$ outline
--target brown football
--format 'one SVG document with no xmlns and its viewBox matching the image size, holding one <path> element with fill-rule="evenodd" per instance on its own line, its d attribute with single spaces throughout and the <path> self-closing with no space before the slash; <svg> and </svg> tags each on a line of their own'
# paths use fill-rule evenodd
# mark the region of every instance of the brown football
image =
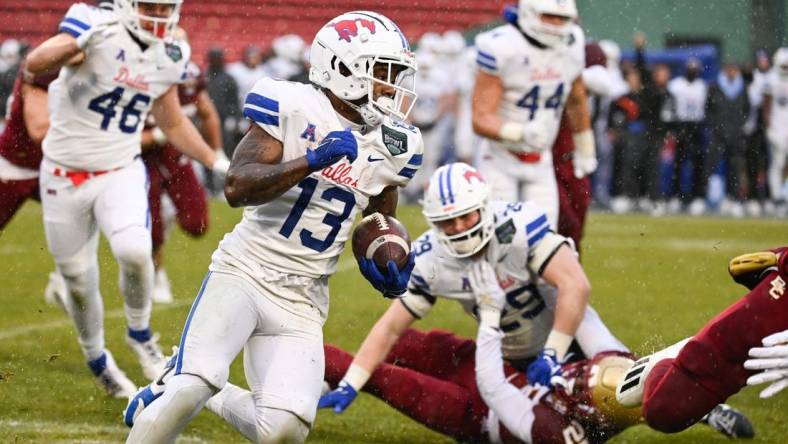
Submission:
<svg viewBox="0 0 788 444">
<path fill-rule="evenodd" d="M 409 235 L 405 227 L 395 218 L 378 213 L 374 213 L 362 219 L 353 232 L 352 241 L 352 249 L 356 258 L 363 257 L 374 260 L 379 269 L 385 271 L 388 260 L 393 260 L 400 270 L 407 265 L 411 243 Z"/>
</svg>

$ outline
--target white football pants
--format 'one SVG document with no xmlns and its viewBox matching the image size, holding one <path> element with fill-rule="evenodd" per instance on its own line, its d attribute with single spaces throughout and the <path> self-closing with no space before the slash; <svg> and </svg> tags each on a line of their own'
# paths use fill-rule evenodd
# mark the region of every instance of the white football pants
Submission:
<svg viewBox="0 0 788 444">
<path fill-rule="evenodd" d="M 104 347 L 103 326 L 103 305 L 99 290 L 99 270 L 97 258 L 98 236 L 99 229 L 106 236 L 120 269 L 120 288 L 123 296 L 128 328 L 135 330 L 148 329 L 151 309 L 151 291 L 153 284 L 153 266 L 151 251 L 150 219 L 147 196 L 148 182 L 146 170 L 141 160 L 137 159 L 131 165 L 91 178 L 76 186 L 68 177 L 56 176 L 53 172 L 57 166 L 46 160 L 41 164 L 40 191 L 47 244 L 58 270 L 65 279 L 68 290 L 65 306 L 76 327 L 80 344 L 89 361 L 100 357 Z"/>
<path fill-rule="evenodd" d="M 556 230 L 558 217 L 559 205 L 557 184 L 553 167 L 552 155 L 550 151 L 542 152 L 539 160 L 533 163 L 527 163 L 522 161 L 510 152 L 504 149 L 492 146 L 489 140 L 483 140 L 480 145 L 481 155 L 478 161 L 478 169 L 491 188 L 491 199 L 513 202 L 527 201 L 537 206 L 545 212 L 552 229 Z"/>
<path fill-rule="evenodd" d="M 212 271 L 206 278 L 186 321 L 175 368 L 176 376 L 168 383 L 164 395 L 138 416 L 127 443 L 159 443 L 172 442 L 180 431 L 205 403 L 249 439 L 256 442 L 304 442 L 315 417 L 324 374 L 324 362 L 321 313 L 315 307 L 307 304 L 287 310 L 281 307 L 288 292 L 327 293 L 326 279 L 314 279 L 282 274 L 279 280 L 254 282 L 251 278 Z M 244 352 L 244 367 L 246 379 L 251 392 L 227 383 L 230 365 L 242 348 Z M 289 299 L 306 299 L 290 295 Z M 221 389 L 209 402 L 209 397 Z M 296 285 L 294 279 L 303 280 Z"/>
</svg>

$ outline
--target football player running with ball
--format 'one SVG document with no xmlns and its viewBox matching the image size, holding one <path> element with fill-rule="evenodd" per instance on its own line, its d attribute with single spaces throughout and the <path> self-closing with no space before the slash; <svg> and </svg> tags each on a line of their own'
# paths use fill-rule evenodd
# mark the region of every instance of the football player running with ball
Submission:
<svg viewBox="0 0 788 444">
<path fill-rule="evenodd" d="M 221 242 L 213 257 L 209 272 L 187 318 L 170 377 L 164 386 L 155 382 L 132 399 L 125 413 L 126 424 L 133 425 L 127 443 L 171 443 L 180 431 L 205 405 L 254 442 L 304 442 L 314 421 L 324 373 L 322 327 L 328 314 L 328 277 L 333 274 L 357 212 L 395 215 L 398 188 L 407 184 L 422 162 L 422 140 L 418 130 L 402 122 L 416 98 L 411 82 L 417 66 L 406 40 L 393 21 L 375 12 L 357 11 L 338 16 L 320 29 L 312 44 L 310 58 L 310 85 L 266 78 L 259 80 L 245 99 L 244 115 L 254 123 L 237 147 L 225 184 L 225 195 L 232 206 L 246 206 L 242 221 Z M 406 267 L 380 272 L 371 260 L 360 259 L 361 273 L 388 298 L 404 294 L 414 260 L 412 254 Z M 245 373 L 250 391 L 227 383 L 230 364 L 243 348 Z"/>
<path fill-rule="evenodd" d="M 475 132 L 485 138 L 478 166 L 480 171 L 490 184 L 492 195 L 509 202 L 528 201 L 544 209 L 551 227 L 556 229 L 559 207 L 558 193 L 551 149 L 556 138 L 565 107 L 575 147 L 573 154 L 574 173 L 579 179 L 594 171 L 597 164 L 586 91 L 581 75 L 585 65 L 583 31 L 572 21 L 578 16 L 574 0 L 520 0 L 515 23 L 508 23 L 477 36 L 476 41 L 478 70 L 473 95 L 473 127 Z"/>
<path fill-rule="evenodd" d="M 45 230 L 48 247 L 66 284 L 65 306 L 76 327 L 79 342 L 91 370 L 107 393 L 116 397 L 132 396 L 136 388 L 115 363 L 104 343 L 102 299 L 99 290 L 99 271 L 97 258 L 98 232 L 103 232 L 119 265 L 121 289 L 128 328 L 126 341 L 136 355 L 147 378 L 154 379 L 164 366 L 165 360 L 150 329 L 151 295 L 153 276 L 145 168 L 140 158 L 140 136 L 147 113 L 151 111 L 167 136 L 180 151 L 217 170 L 226 170 L 230 162 L 217 160 L 216 153 L 204 142 L 191 122 L 182 114 L 178 101 L 176 84 L 180 82 L 189 56 L 189 46 L 170 38 L 178 22 L 181 0 L 114 0 L 114 10 L 101 9 L 81 3 L 73 4 L 59 26 L 59 32 L 28 54 L 26 68 L 35 75 L 60 70 L 58 78 L 49 86 L 50 125 L 42 144 L 43 156 L 40 172 L 40 186 Z"/>
</svg>

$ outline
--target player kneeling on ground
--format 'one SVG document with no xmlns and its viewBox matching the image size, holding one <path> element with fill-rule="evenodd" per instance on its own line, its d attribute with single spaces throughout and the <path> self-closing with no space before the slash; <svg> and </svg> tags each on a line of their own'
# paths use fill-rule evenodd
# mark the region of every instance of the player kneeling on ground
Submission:
<svg viewBox="0 0 788 444">
<path fill-rule="evenodd" d="M 422 162 L 422 140 L 418 130 L 402 122 L 416 97 L 409 83 L 416 69 L 413 55 L 395 23 L 375 12 L 359 11 L 342 14 L 320 29 L 313 42 L 310 56 L 312 85 L 264 78 L 257 82 L 245 100 L 244 115 L 254 123 L 237 147 L 225 184 L 225 195 L 232 206 L 246 206 L 242 221 L 222 241 L 213 255 L 209 272 L 187 318 L 176 359 L 171 364 L 173 376 L 162 385 L 158 381 L 137 394 L 125 411 L 125 423 L 133 425 L 127 443 L 172 443 L 181 430 L 206 405 L 251 441 L 263 443 L 304 442 L 314 421 L 324 372 L 322 327 L 328 314 L 328 277 L 334 273 L 357 212 L 395 216 L 398 187 L 406 185 Z M 388 272 L 365 273 L 369 268 L 361 266 L 362 274 L 384 295 L 393 297 L 404 293 L 413 262 L 412 255 L 403 269 L 387 267 Z M 228 383 L 230 364 L 243 348 L 245 374 L 250 391 Z"/>
<path fill-rule="evenodd" d="M 726 399 L 736 393 L 747 384 L 754 385 L 766 382 L 773 382 L 772 386 L 763 391 L 761 397 L 769 397 L 788 386 L 788 295 L 785 288 L 788 277 L 788 247 L 780 247 L 771 251 L 748 254 L 735 258 L 730 262 L 729 271 L 735 281 L 747 287 L 751 291 L 707 323 L 696 335 L 654 354 L 637 360 L 617 389 L 617 398 L 623 404 L 629 406 L 642 405 L 646 422 L 653 428 L 668 433 L 679 432 L 694 424 Z"/>
</svg>

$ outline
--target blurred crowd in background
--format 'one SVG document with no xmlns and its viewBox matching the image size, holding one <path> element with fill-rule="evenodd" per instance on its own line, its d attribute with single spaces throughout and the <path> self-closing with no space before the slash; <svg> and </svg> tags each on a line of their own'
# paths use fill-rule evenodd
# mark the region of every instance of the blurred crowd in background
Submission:
<svg viewBox="0 0 788 444">
<path fill-rule="evenodd" d="M 788 182 L 784 171 L 788 149 L 788 116 L 781 115 L 781 109 L 788 108 L 788 81 L 788 50 L 782 48 L 772 55 L 760 50 L 744 64 L 724 63 L 720 69 L 714 51 L 710 58 L 695 57 L 691 51 L 661 58 L 648 51 L 644 34 L 634 35 L 631 48 L 624 51 L 611 40 L 597 41 L 606 56 L 606 68 L 617 82 L 606 97 L 590 96 L 599 166 L 592 178 L 594 207 L 620 213 L 638 211 L 661 215 L 685 212 L 692 215 L 712 213 L 735 217 L 784 216 L 787 212 Z M 416 202 L 435 167 L 457 159 L 474 165 L 477 142 L 471 123 L 471 97 L 476 66 L 474 50 L 460 31 L 449 31 L 442 34 L 426 33 L 415 45 L 419 68 L 416 83 L 419 97 L 409 119 L 421 129 L 426 146 L 424 165 L 402 196 L 406 202 Z M 251 45 L 245 47 L 241 60 L 229 62 L 220 46 L 209 50 L 203 72 L 208 93 L 214 102 L 223 124 L 224 149 L 229 156 L 249 125 L 241 113 L 245 95 L 259 78 L 266 76 L 308 83 L 309 43 L 291 33 L 274 39 L 270 49 Z M 0 45 L 0 103 L 6 103 L 13 87 L 16 73 L 30 45 L 9 38 Z M 0 129 L 6 110 L 0 108 Z M 212 192 L 218 196 L 222 192 L 214 185 Z"/>
</svg>

